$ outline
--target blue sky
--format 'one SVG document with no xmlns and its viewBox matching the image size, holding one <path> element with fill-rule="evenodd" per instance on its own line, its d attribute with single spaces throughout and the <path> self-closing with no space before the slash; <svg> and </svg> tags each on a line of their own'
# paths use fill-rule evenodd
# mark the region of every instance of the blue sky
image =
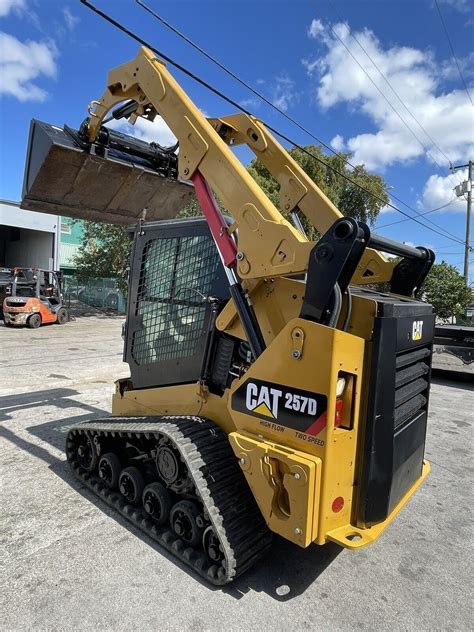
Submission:
<svg viewBox="0 0 474 632">
<path fill-rule="evenodd" d="M 336 150 L 352 150 L 354 162 L 362 162 L 393 186 L 391 192 L 421 214 L 446 203 L 446 207 L 426 217 L 460 241 L 456 242 L 409 221 L 386 226 L 405 218 L 390 209 L 379 215 L 380 233 L 407 242 L 434 247 L 438 260 L 444 259 L 462 269 L 466 202 L 455 199 L 451 188 L 464 177 L 462 172 L 449 176 L 448 159 L 461 164 L 474 157 L 473 108 L 458 75 L 434 0 L 247 0 L 147 0 L 151 7 Z M 87 103 L 103 92 L 107 70 L 135 56 L 138 45 L 85 8 L 76 0 L 0 0 L 0 168 L 0 198 L 20 199 L 29 120 L 34 117 L 51 123 L 78 126 L 85 117 Z M 315 142 L 248 92 L 151 18 L 132 0 L 95 0 L 98 6 L 129 26 L 139 34 L 302 145 Z M 474 95 L 474 6 L 471 0 L 438 0 L 472 99 Z M 232 108 L 181 74 L 172 71 L 201 109 L 210 116 L 232 113 Z M 152 125 L 142 120 L 133 132 L 144 138 L 166 142 L 172 139 L 160 120 Z M 396 91 L 397 97 L 375 66 L 379 68 Z M 416 212 L 393 201 L 412 216 Z"/>
</svg>

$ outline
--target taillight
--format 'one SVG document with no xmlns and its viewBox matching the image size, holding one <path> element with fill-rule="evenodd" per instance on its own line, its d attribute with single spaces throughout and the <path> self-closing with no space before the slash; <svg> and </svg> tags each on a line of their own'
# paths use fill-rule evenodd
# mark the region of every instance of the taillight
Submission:
<svg viewBox="0 0 474 632">
<path fill-rule="evenodd" d="M 335 427 L 338 427 L 342 425 L 343 400 L 341 399 L 337 399 L 336 402 L 335 415 L 335 419 L 334 423 Z"/>
<path fill-rule="evenodd" d="M 341 377 L 337 379 L 336 391 L 336 395 L 335 418 L 334 423 L 335 427 L 339 427 L 342 423 L 343 403 L 343 397 L 344 391 L 346 384 L 346 379 Z"/>
</svg>

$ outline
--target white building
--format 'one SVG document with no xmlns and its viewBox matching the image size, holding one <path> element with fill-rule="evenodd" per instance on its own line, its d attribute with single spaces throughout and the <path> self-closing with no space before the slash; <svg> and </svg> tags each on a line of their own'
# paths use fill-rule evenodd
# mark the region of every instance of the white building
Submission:
<svg viewBox="0 0 474 632">
<path fill-rule="evenodd" d="M 59 269 L 60 217 L 21 209 L 18 202 L 0 200 L 0 267 L 35 267 L 55 270 Z"/>
</svg>

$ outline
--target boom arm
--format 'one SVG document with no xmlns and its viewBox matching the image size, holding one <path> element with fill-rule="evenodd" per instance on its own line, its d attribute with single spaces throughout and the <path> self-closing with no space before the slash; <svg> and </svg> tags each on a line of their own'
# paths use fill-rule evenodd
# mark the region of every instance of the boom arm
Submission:
<svg viewBox="0 0 474 632">
<path fill-rule="evenodd" d="M 301 210 L 314 227 L 322 234 L 326 232 L 336 220 L 344 216 L 268 130 L 263 123 L 245 114 L 238 114 L 218 119 L 208 120 L 230 146 L 246 143 L 279 184 L 280 208 L 288 212 Z M 395 264 L 389 261 L 377 251 L 368 248 L 363 255 L 352 281 L 356 284 L 390 281 Z M 245 132 L 253 127 L 257 128 L 264 142 L 255 141 L 251 134 Z"/>
<path fill-rule="evenodd" d="M 343 216 L 258 120 L 246 115 L 236 115 L 221 119 L 206 119 L 171 75 L 164 64 L 148 49 L 143 46 L 134 60 L 110 71 L 106 90 L 100 99 L 92 102 L 89 108 L 91 116 L 87 130 L 89 142 L 95 142 L 106 114 L 118 103 L 128 99 L 136 100 L 138 107 L 130 119 L 133 123 L 139 115 L 152 121 L 157 114 L 161 115 L 180 142 L 179 173 L 183 179 L 191 179 L 198 169 L 236 221 L 230 230 L 239 229 L 239 251 L 237 259 L 237 272 L 242 279 L 272 277 L 306 272 L 310 253 L 314 245 L 282 216 L 232 152 L 228 145 L 247 144 L 261 160 L 280 184 L 281 207 L 286 210 L 301 209 L 316 228 L 322 232 Z M 376 251 L 366 250 L 353 279 L 354 284 L 391 280 L 394 265 Z"/>
</svg>

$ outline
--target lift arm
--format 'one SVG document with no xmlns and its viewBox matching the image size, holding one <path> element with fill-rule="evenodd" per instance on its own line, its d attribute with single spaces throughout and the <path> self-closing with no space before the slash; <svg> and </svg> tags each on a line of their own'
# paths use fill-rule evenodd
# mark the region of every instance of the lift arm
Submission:
<svg viewBox="0 0 474 632">
<path fill-rule="evenodd" d="M 280 209 L 290 213 L 300 210 L 322 235 L 343 215 L 269 131 L 262 122 L 245 114 L 238 114 L 216 119 L 208 120 L 230 146 L 246 144 L 277 181 L 279 185 Z M 394 264 L 378 252 L 368 248 L 364 253 L 352 280 L 353 284 L 372 283 L 391 280 Z M 255 127 L 263 141 L 255 141 L 253 135 L 247 132 Z"/>
<path fill-rule="evenodd" d="M 99 134 L 101 126 L 108 112 L 119 103 L 129 99 L 136 101 L 138 107 L 129 119 L 133 124 L 139 115 L 152 121 L 158 113 L 163 118 L 179 141 L 179 176 L 190 181 L 198 170 L 236 221 L 230 230 L 238 229 L 239 233 L 236 269 L 241 279 L 253 279 L 303 273 L 307 271 L 309 256 L 314 245 L 282 216 L 233 153 L 229 146 L 246 143 L 280 183 L 281 208 L 287 211 L 300 209 L 321 233 L 343 216 L 337 209 L 259 121 L 246 115 L 237 115 L 221 119 L 206 119 L 161 62 L 149 49 L 142 47 L 135 59 L 110 71 L 106 90 L 100 99 L 91 103 L 89 107 L 90 118 L 87 131 L 89 141 L 94 142 Z M 354 283 L 390 281 L 395 266 L 377 252 L 369 249 L 364 254 L 353 279 Z"/>
</svg>

